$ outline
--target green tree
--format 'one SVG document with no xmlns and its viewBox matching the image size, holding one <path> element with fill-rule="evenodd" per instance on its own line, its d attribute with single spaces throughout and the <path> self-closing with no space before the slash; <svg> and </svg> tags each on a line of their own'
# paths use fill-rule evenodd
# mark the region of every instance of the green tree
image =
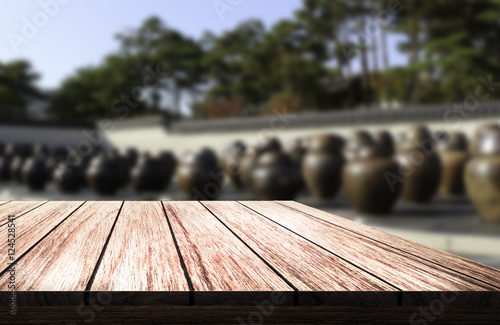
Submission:
<svg viewBox="0 0 500 325">
<path fill-rule="evenodd" d="M 31 100 L 44 98 L 44 96 L 36 86 L 35 82 L 39 79 L 39 75 L 33 71 L 30 63 L 23 60 L 19 60 L 3 64 L 0 61 L 0 116 L 4 118 L 23 118 L 27 117 L 27 105 Z"/>
</svg>

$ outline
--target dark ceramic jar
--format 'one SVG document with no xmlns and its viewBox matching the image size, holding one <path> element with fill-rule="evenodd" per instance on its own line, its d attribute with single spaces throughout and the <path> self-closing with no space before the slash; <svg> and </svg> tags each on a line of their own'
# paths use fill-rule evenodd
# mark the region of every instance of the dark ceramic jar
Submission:
<svg viewBox="0 0 500 325">
<path fill-rule="evenodd" d="M 358 157 L 359 150 L 366 146 L 370 146 L 374 145 L 374 140 L 370 134 L 365 131 L 359 130 L 352 133 L 348 138 L 345 146 L 343 150 L 344 157 L 348 161 L 355 159 Z"/>
<path fill-rule="evenodd" d="M 170 184 L 177 167 L 177 160 L 173 153 L 169 151 L 161 151 L 156 160 L 157 162 L 160 174 L 160 181 L 158 184 L 158 191 L 162 191 L 167 189 Z"/>
<path fill-rule="evenodd" d="M 500 125 L 495 123 L 490 123 L 492 124 L 486 124 L 481 126 L 477 129 L 473 138 L 469 145 L 469 150 L 472 155 L 476 155 L 478 154 L 477 149 L 478 151 L 478 147 L 481 142 L 482 138 L 486 135 L 490 133 L 496 133 L 500 131 Z"/>
<path fill-rule="evenodd" d="M 5 148 L 4 153 L 0 158 L 0 181 L 6 182 L 11 180 L 11 164 L 15 154 L 15 146 L 12 144 L 8 144 Z"/>
<path fill-rule="evenodd" d="M 375 133 L 373 139 L 379 155 L 390 156 L 394 155 L 395 151 L 395 143 L 394 139 L 390 133 L 387 131 L 383 130 Z"/>
<path fill-rule="evenodd" d="M 139 157 L 139 155 L 138 151 L 134 148 L 128 148 L 124 156 L 128 164 L 130 170 L 131 169 L 136 165 Z"/>
<path fill-rule="evenodd" d="M 63 193 L 75 193 L 79 191 L 83 187 L 84 181 L 84 174 L 81 167 L 71 167 L 67 166 L 64 162 L 60 162 L 54 170 L 52 178 L 58 189 Z"/>
<path fill-rule="evenodd" d="M 240 165 L 240 170 L 241 180 L 243 185 L 248 191 L 252 191 L 252 172 L 258 158 L 263 154 L 269 152 L 281 152 L 282 148 L 281 143 L 277 138 L 268 138 L 261 143 L 255 146 L 251 147 L 247 149 L 245 155 L 241 158 Z"/>
<path fill-rule="evenodd" d="M 393 183 L 388 180 L 391 174 L 398 175 L 398 165 L 388 146 L 377 144 L 365 146 L 359 149 L 357 157 L 346 164 L 343 169 L 343 182 L 345 191 L 349 201 L 354 208 L 361 213 L 374 214 L 386 214 L 390 212 L 400 194 L 401 182 Z"/>
<path fill-rule="evenodd" d="M 217 163 L 217 159 L 213 151 L 205 148 L 196 153 L 187 153 L 183 158 L 180 165 L 177 169 L 176 174 L 177 181 L 181 189 L 188 198 L 195 200 L 214 200 L 220 195 L 222 188 L 221 171 Z"/>
<path fill-rule="evenodd" d="M 229 180 L 234 187 L 238 189 L 242 189 L 243 185 L 240 168 L 241 161 L 245 155 L 247 147 L 243 142 L 239 141 L 234 141 L 224 152 L 223 157 L 221 163 L 222 168 L 228 176 Z"/>
<path fill-rule="evenodd" d="M 102 152 L 94 157 L 91 161 L 86 171 L 86 178 L 89 185 L 97 194 L 107 196 L 114 195 L 120 186 L 120 178 L 121 174 L 115 158 L 115 155 L 109 152 Z"/>
<path fill-rule="evenodd" d="M 123 188 L 127 186 L 130 180 L 130 169 L 131 169 L 128 163 L 128 161 L 124 156 L 120 155 L 119 151 L 117 149 L 113 148 L 113 149 L 109 150 L 108 155 L 109 159 L 113 159 L 115 165 L 117 169 L 117 173 L 119 174 L 118 179 L 118 186 L 119 188 Z"/>
<path fill-rule="evenodd" d="M 287 153 L 291 159 L 294 165 L 299 172 L 299 184 L 301 189 L 305 187 L 305 183 L 304 179 L 302 175 L 302 166 L 304 158 L 307 152 L 306 141 L 302 138 L 296 138 L 289 142 L 284 152 Z"/>
<path fill-rule="evenodd" d="M 465 182 L 468 195 L 478 211 L 483 220 L 491 222 L 500 222 L 500 130 L 498 131 L 490 131 L 483 135 L 476 144 L 475 149 L 475 156 L 467 163 L 465 171 Z"/>
<path fill-rule="evenodd" d="M 439 187 L 439 193 L 443 195 L 463 195 L 465 190 L 464 179 L 464 173 L 465 167 L 469 158 L 469 154 L 467 150 L 467 140 L 464 134 L 460 132 L 454 132 L 444 136 L 438 144 L 438 150 L 442 163 L 443 167 L 441 183 Z"/>
<path fill-rule="evenodd" d="M 252 192 L 255 197 L 260 200 L 292 200 L 296 195 L 300 187 L 300 172 L 291 159 L 286 153 L 272 151 L 261 155 L 258 159 L 252 172 Z"/>
<path fill-rule="evenodd" d="M 441 161 L 436 149 L 434 140 L 431 134 L 427 128 L 423 126 L 419 126 L 410 128 L 399 148 L 397 156 L 397 160 L 399 164 L 399 174 L 404 180 L 402 185 L 401 196 L 408 201 L 418 203 L 424 203 L 428 202 L 432 199 L 436 192 L 440 183 L 442 170 Z"/>
<path fill-rule="evenodd" d="M 147 192 L 156 192 L 160 190 L 162 180 L 160 177 L 160 169 L 157 160 L 153 159 L 149 154 L 146 153 L 141 156 L 137 162 L 136 166 L 131 170 L 131 182 L 132 186 L 138 193 Z"/>
<path fill-rule="evenodd" d="M 50 170 L 48 167 L 47 162 L 44 156 L 41 151 L 34 154 L 33 157 L 27 158 L 23 165 L 22 170 L 22 174 L 23 182 L 32 190 L 36 191 L 40 191 L 44 189 L 46 185 L 50 178 Z"/>
<path fill-rule="evenodd" d="M 316 199 L 326 199 L 334 197 L 340 188 L 342 168 L 344 164 L 344 159 L 341 154 L 344 143 L 342 138 L 335 135 L 325 134 L 311 137 L 308 142 L 307 153 L 303 160 L 302 171 L 306 185 L 309 190 Z"/>
</svg>

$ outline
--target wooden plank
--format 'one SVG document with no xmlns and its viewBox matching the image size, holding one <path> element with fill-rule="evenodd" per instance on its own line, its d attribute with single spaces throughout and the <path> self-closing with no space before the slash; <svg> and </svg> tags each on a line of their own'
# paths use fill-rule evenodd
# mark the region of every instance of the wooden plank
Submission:
<svg viewBox="0 0 500 325">
<path fill-rule="evenodd" d="M 384 244 L 413 255 L 421 259 L 435 263 L 485 282 L 500 288 L 500 270 L 495 268 L 490 267 L 468 259 L 415 242 L 357 222 L 334 215 L 308 206 L 297 202 L 289 201 L 277 201 L 281 204 L 325 221 L 333 225 L 370 238 Z"/>
<path fill-rule="evenodd" d="M 412 324 L 424 324 L 449 325 L 464 324 L 471 325 L 500 324 L 500 314 L 496 308 L 472 307 L 447 307 L 435 314 L 428 308 L 416 307 L 381 307 L 317 306 L 212 306 L 110 306 L 96 304 L 92 306 L 72 307 L 54 307 L 50 306 L 18 308 L 18 316 L 9 316 L 8 312 L 6 307 L 0 307 L 0 322 L 8 324 L 30 324 L 34 323 L 45 324 L 160 324 L 231 324 L 375 324 L 391 325 Z"/>
<path fill-rule="evenodd" d="M 244 304 L 250 304 L 260 297 L 256 294 L 261 292 L 263 297 L 269 297 L 269 291 L 283 293 L 289 305 L 293 300 L 293 289 L 223 225 L 201 204 L 193 201 L 175 202 L 164 202 L 165 209 L 194 290 L 194 305 L 218 305 L 239 303 Z"/>
<path fill-rule="evenodd" d="M 11 201 L 1 206 L 0 207 L 0 228 L 8 223 L 8 216 L 11 215 L 15 216 L 17 218 L 29 211 L 30 211 L 48 202 L 49 201 Z"/>
<path fill-rule="evenodd" d="M 122 202 L 87 202 L 72 214 L 60 225 L 56 228 L 15 264 L 16 275 L 15 284 L 18 291 L 42 291 L 84 291 L 90 279 L 118 213 Z M 9 271 L 0 276 L 0 290 L 7 290 L 9 279 Z M 58 216 L 52 214 L 52 219 Z M 83 296 L 79 301 L 83 301 Z"/>
<path fill-rule="evenodd" d="M 0 246 L 2 249 L 2 253 L 0 256 L 0 263 L 1 267 L 0 271 L 4 271 L 8 266 L 8 264 L 13 262 L 24 254 L 57 225 L 67 217 L 81 205 L 83 204 L 83 201 L 71 201 L 65 202 L 51 201 L 14 219 L 14 227 L 9 227 L 5 226 L 0 228 Z M 7 239 L 15 238 L 14 245 L 10 246 Z M 10 257 L 15 256 L 13 261 Z M 12 256 L 8 254 L 14 252 Z"/>
<path fill-rule="evenodd" d="M 114 230 L 91 287 L 91 291 L 168 291 L 166 293 L 157 297 L 152 301 L 160 301 L 164 304 L 189 305 L 189 286 L 178 255 L 161 202 L 153 202 L 125 202 L 122 209 Z M 135 299 L 143 304 L 147 300 L 146 295 L 129 293 L 127 300 Z"/>
<path fill-rule="evenodd" d="M 210 202 L 201 202 L 240 238 L 290 282 L 293 286 L 299 290 L 298 296 L 299 304 L 360 305 L 397 305 L 397 288 L 390 285 L 315 245 L 256 213 L 236 202 L 226 201 Z M 367 295 L 366 291 L 371 291 Z"/>
<path fill-rule="evenodd" d="M 241 203 L 283 226 L 291 230 L 324 248 L 348 260 L 359 267 L 406 291 L 475 291 L 496 290 L 495 287 L 441 266 L 421 259 L 402 251 L 360 235 L 332 225 L 324 221 L 291 209 L 274 202 L 245 201 Z"/>
</svg>

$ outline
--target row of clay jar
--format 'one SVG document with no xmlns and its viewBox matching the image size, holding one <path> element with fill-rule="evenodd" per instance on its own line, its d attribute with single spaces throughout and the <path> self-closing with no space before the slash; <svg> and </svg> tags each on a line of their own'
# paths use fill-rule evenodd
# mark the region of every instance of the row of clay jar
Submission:
<svg viewBox="0 0 500 325">
<path fill-rule="evenodd" d="M 223 172 L 236 187 L 248 189 L 258 200 L 291 200 L 305 186 L 315 198 L 322 199 L 333 199 L 343 186 L 351 204 L 358 211 L 373 214 L 387 214 L 399 197 L 411 202 L 424 203 L 431 201 L 438 190 L 443 195 L 464 195 L 465 189 L 484 220 L 500 221 L 500 179 L 496 178 L 500 176 L 500 127 L 496 125 L 487 125 L 480 128 L 469 146 L 463 133 L 430 132 L 425 126 L 416 126 L 409 129 L 394 141 L 390 133 L 383 131 L 373 134 L 363 131 L 354 132 L 347 140 L 332 134 L 321 134 L 294 141 L 288 148 L 283 148 L 277 138 L 269 139 L 259 145 L 248 148 L 241 142 L 235 142 L 224 152 L 218 164 L 214 153 L 206 148 L 197 154 L 192 154 L 187 164 L 182 164 L 178 173 L 178 182 L 188 197 L 196 192 L 197 196 L 206 199 L 216 199 L 222 188 L 222 177 L 218 165 L 222 167 Z M 198 156 L 207 158 L 211 176 L 201 171 L 204 164 L 194 157 Z M 198 179 L 190 176 L 205 174 L 205 180 Z"/>
</svg>

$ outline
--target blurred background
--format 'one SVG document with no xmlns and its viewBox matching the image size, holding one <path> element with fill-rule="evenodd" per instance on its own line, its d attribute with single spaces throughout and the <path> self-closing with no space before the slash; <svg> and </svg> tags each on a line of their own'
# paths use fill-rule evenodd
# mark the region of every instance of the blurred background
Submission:
<svg viewBox="0 0 500 325">
<path fill-rule="evenodd" d="M 295 200 L 500 269 L 500 125 L 500 41 L 500 1 L 480 1 L 316 0 L 266 1 L 262 0 L 106 1 L 48 0 L 15 2 L 0 0 L 0 173 L 0 200 Z"/>
</svg>

